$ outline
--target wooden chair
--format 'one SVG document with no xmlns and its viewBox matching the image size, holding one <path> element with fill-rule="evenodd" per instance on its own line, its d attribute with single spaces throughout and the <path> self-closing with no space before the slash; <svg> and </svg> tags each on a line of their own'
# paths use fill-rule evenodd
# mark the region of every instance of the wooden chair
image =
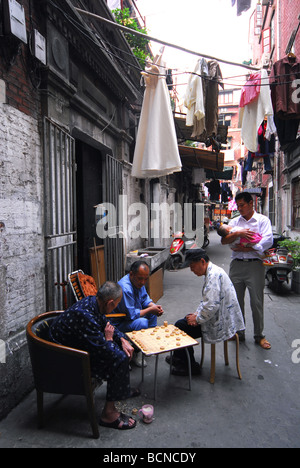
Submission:
<svg viewBox="0 0 300 468">
<path fill-rule="evenodd" d="M 215 374 L 216 352 L 216 344 L 211 344 L 211 364 L 210 383 L 214 385 L 215 379 Z M 236 366 L 239 379 L 242 380 L 242 379 L 239 362 L 239 338 L 238 334 L 235 335 L 236 351 Z M 223 341 L 224 345 L 224 353 L 225 365 L 227 366 L 229 365 L 228 350 L 228 341 L 230 340 Z M 200 366 L 202 368 L 204 360 L 205 348 L 205 344 L 203 338 L 201 338 L 201 348 L 202 352 Z"/>
<path fill-rule="evenodd" d="M 28 324 L 26 329 L 26 333 L 37 396 L 37 403 L 38 423 L 39 427 L 43 427 L 43 393 L 50 393 L 68 395 L 81 395 L 85 396 L 87 404 L 88 412 L 94 438 L 99 438 L 99 428 L 95 410 L 94 399 L 94 392 L 95 386 L 92 382 L 89 353 L 87 352 L 59 345 L 48 341 L 48 332 L 51 321 L 63 311 L 53 311 L 44 313 L 32 319 Z"/>
</svg>

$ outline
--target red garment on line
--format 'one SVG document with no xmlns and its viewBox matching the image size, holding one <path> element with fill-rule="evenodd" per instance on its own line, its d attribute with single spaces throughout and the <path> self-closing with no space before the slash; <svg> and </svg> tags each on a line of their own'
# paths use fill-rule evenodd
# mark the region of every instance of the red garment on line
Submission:
<svg viewBox="0 0 300 468">
<path fill-rule="evenodd" d="M 252 102 L 256 99 L 257 99 L 260 93 L 261 85 L 261 73 L 259 72 L 257 73 L 251 74 L 251 75 L 245 86 L 242 89 L 240 104 L 240 107 L 244 107 Z"/>
</svg>

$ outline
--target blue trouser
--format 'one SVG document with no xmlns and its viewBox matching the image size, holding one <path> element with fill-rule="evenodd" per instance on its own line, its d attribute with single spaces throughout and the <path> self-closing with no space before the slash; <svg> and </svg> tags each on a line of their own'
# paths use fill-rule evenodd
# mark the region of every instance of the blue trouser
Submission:
<svg viewBox="0 0 300 468">
<path fill-rule="evenodd" d="M 109 376 L 107 379 L 107 390 L 106 401 L 116 401 L 123 400 L 129 398 L 130 394 L 130 387 L 129 364 L 129 359 L 125 353 L 121 353 L 124 355 L 120 355 L 112 362 L 108 372 Z"/>
<path fill-rule="evenodd" d="M 265 172 L 266 171 L 271 171 L 272 169 L 270 155 L 258 156 L 260 155 L 255 155 L 255 157 L 263 157 L 264 161 Z M 248 157 L 245 166 L 245 171 L 250 172 L 252 171 L 252 169 L 254 158 L 252 155 L 254 153 L 249 152 L 248 155 Z"/>
<path fill-rule="evenodd" d="M 100 348 L 99 350 L 92 349 L 90 353 L 91 368 L 92 376 L 97 380 L 103 380 L 107 381 L 107 390 L 106 401 L 117 401 L 126 399 L 130 397 L 130 383 L 129 362 L 129 358 L 123 350 L 116 344 L 116 351 L 108 356 L 104 351 L 103 355 Z"/>
</svg>

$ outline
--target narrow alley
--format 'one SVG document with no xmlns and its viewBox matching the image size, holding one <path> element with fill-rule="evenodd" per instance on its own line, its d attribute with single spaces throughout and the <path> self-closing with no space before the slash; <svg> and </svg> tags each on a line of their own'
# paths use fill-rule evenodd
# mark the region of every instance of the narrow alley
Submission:
<svg viewBox="0 0 300 468">
<path fill-rule="evenodd" d="M 121 409 L 130 412 L 146 403 L 154 405 L 154 422 L 148 426 L 139 420 L 135 430 L 122 432 L 111 429 L 100 428 L 100 439 L 92 439 L 84 398 L 80 397 L 45 395 L 45 429 L 37 430 L 35 391 L 31 393 L 0 423 L 0 447 L 25 448 L 95 448 L 112 450 L 129 448 L 133 453 L 136 448 L 155 449 L 177 449 L 185 452 L 199 448 L 299 448 L 300 407 L 299 398 L 299 364 L 293 363 L 296 351 L 292 343 L 299 338 L 300 323 L 299 296 L 289 291 L 280 297 L 265 287 L 265 334 L 272 344 L 271 351 L 264 351 L 254 343 L 249 303 L 247 306 L 247 318 L 246 341 L 240 345 L 240 362 L 242 381 L 238 379 L 235 366 L 235 343 L 229 343 L 229 367 L 224 366 L 223 345 L 217 345 L 216 378 L 214 386 L 209 383 L 210 369 L 210 350 L 207 344 L 202 374 L 192 378 L 192 390 L 188 391 L 188 377 L 170 376 L 164 354 L 160 356 L 158 363 L 158 392 L 156 401 L 153 401 L 155 357 L 147 359 L 144 382 L 141 386 L 142 393 L 140 397 L 120 403 Z M 165 271 L 164 284 L 164 296 L 160 302 L 166 313 L 159 321 L 168 320 L 171 324 L 186 314 L 195 310 L 201 297 L 202 280 L 192 274 L 187 268 L 176 272 Z M 212 231 L 210 245 L 207 250 L 213 262 L 224 268 L 228 272 L 230 260 L 230 249 L 222 246 L 216 233 Z M 107 389 L 105 384 L 96 391 L 96 403 L 99 417 Z M 132 385 L 139 385 L 141 381 L 141 369 L 134 367 L 131 373 Z M 200 362 L 201 347 L 197 346 L 194 352 Z"/>
</svg>

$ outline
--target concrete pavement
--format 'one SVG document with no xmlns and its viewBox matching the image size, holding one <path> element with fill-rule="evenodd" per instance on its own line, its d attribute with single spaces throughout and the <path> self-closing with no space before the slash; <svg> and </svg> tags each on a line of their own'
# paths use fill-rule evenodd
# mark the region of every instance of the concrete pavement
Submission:
<svg viewBox="0 0 300 468">
<path fill-rule="evenodd" d="M 270 351 L 263 350 L 254 343 L 252 319 L 248 300 L 246 342 L 240 345 L 240 363 L 243 380 L 238 379 L 235 366 L 235 343 L 229 343 L 230 367 L 225 367 L 223 357 L 223 345 L 217 345 L 216 381 L 214 385 L 209 384 L 210 364 L 210 347 L 206 344 L 206 356 L 201 376 L 192 377 L 192 391 L 188 391 L 188 378 L 171 376 L 163 355 L 159 358 L 158 371 L 158 399 L 153 401 L 154 370 L 155 358 L 148 359 L 144 382 L 141 386 L 142 393 L 140 397 L 118 404 L 123 411 L 130 412 L 146 403 L 154 404 L 155 420 L 148 426 L 139 420 L 135 430 L 119 431 L 100 427 L 100 440 L 92 439 L 84 398 L 71 396 L 63 398 L 53 395 L 45 395 L 45 410 L 46 424 L 44 429 L 38 430 L 36 426 L 36 399 L 34 390 L 0 423 L 0 448 L 12 447 L 17 448 L 91 448 L 116 449 L 133 448 L 194 450 L 198 448 L 243 448 L 292 448 L 300 446 L 300 404 L 299 395 L 300 373 L 300 351 L 296 341 L 300 339 L 300 297 L 288 290 L 284 295 L 278 296 L 266 287 L 265 292 L 265 333 L 272 346 Z M 160 322 L 167 319 L 171 324 L 189 312 L 194 312 L 200 301 L 203 280 L 193 275 L 189 269 L 164 273 L 164 297 L 159 301 L 166 311 Z M 221 266 L 228 272 L 230 260 L 229 247 L 222 247 L 218 236 L 214 232 L 210 234 L 211 242 L 207 250 L 213 262 Z M 105 384 L 96 391 L 96 403 L 99 415 L 105 398 L 106 388 Z M 142 371 L 135 367 L 131 373 L 132 386 L 140 385 Z M 200 345 L 194 349 L 200 361 Z"/>
</svg>

